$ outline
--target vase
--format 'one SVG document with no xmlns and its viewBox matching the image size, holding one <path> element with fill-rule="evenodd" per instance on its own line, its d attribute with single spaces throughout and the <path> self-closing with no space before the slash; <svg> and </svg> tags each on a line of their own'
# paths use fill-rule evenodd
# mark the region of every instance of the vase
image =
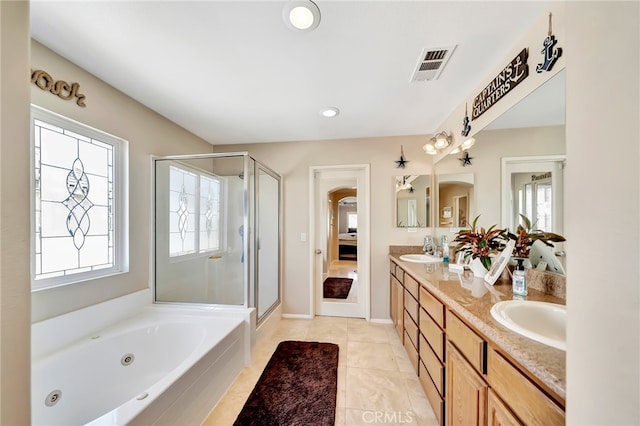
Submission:
<svg viewBox="0 0 640 426">
<path fill-rule="evenodd" d="M 475 277 L 484 278 L 488 271 L 484 266 L 479 258 L 474 258 L 469 264 L 469 266 Z"/>
</svg>

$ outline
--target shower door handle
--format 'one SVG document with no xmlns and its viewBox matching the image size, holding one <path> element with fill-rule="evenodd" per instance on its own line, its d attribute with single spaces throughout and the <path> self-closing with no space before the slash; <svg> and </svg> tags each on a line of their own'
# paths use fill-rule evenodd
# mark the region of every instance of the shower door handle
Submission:
<svg viewBox="0 0 640 426">
<path fill-rule="evenodd" d="M 315 249 L 315 254 L 321 254 L 322 252 L 322 250 L 320 249 Z"/>
</svg>

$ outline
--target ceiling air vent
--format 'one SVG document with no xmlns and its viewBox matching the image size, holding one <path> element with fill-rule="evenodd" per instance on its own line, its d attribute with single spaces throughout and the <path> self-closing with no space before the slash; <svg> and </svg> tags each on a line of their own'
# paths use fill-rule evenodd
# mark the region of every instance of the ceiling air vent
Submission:
<svg viewBox="0 0 640 426">
<path fill-rule="evenodd" d="M 428 81 L 437 79 L 454 51 L 456 46 L 450 46 L 452 47 L 436 48 L 427 48 L 423 49 L 419 58 L 418 63 L 410 81 Z"/>
</svg>

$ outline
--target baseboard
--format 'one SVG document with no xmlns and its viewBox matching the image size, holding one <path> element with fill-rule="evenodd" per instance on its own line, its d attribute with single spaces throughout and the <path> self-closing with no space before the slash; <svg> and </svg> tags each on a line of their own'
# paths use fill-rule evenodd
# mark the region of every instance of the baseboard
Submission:
<svg viewBox="0 0 640 426">
<path fill-rule="evenodd" d="M 283 313 L 282 316 L 282 318 L 291 319 L 313 319 L 314 317 L 308 314 L 289 314 Z"/>
<path fill-rule="evenodd" d="M 387 319 L 371 318 L 370 321 L 371 323 L 386 324 L 394 324 L 392 320 L 391 319 Z"/>
</svg>

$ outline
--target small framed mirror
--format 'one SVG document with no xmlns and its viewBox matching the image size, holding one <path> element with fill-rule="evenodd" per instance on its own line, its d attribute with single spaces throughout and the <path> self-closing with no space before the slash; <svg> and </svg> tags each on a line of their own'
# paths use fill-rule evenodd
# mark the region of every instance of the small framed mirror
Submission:
<svg viewBox="0 0 640 426">
<path fill-rule="evenodd" d="M 423 228 L 431 226 L 430 220 L 432 205 L 432 188 L 431 175 L 404 175 L 395 177 L 396 211 L 396 227 L 403 228 Z"/>
</svg>

